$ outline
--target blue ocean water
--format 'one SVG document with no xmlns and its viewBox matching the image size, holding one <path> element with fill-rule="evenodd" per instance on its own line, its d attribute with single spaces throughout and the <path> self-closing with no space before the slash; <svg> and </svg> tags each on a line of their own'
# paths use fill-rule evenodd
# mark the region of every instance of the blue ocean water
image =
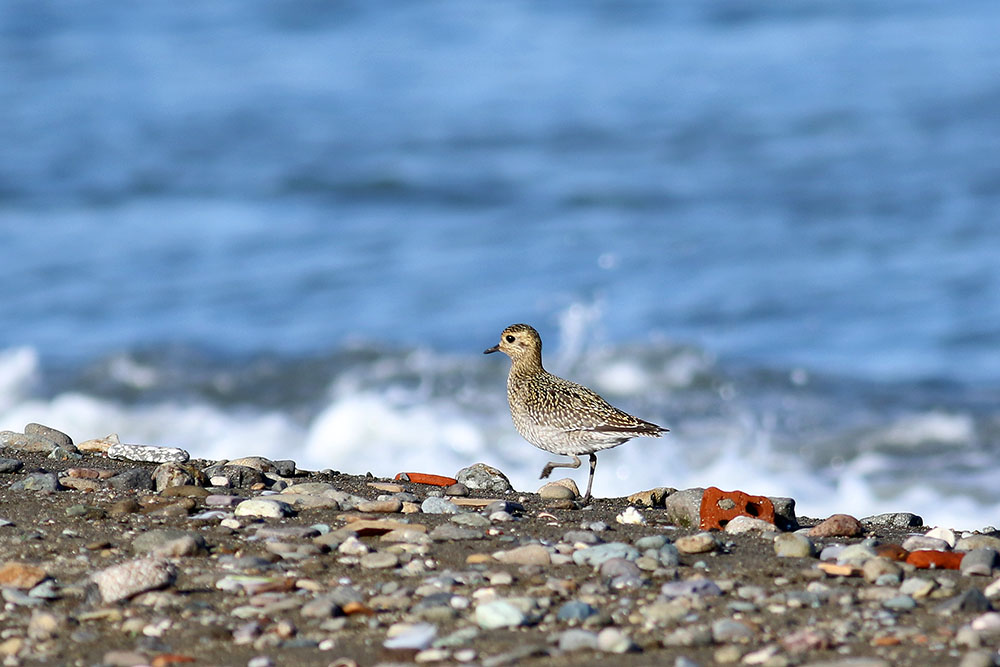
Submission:
<svg viewBox="0 0 1000 667">
<path fill-rule="evenodd" d="M 81 439 L 118 431 L 124 440 L 185 446 L 198 456 L 223 457 L 252 453 L 295 458 L 302 466 L 391 475 L 401 468 L 449 473 L 480 459 L 506 470 L 518 488 L 532 489 L 547 457 L 517 437 L 504 410 L 504 360 L 480 355 L 509 323 L 525 320 L 542 331 L 548 369 L 594 386 L 612 402 L 672 429 L 663 441 L 636 441 L 602 455 L 594 493 L 613 496 L 653 485 L 722 487 L 795 497 L 806 515 L 915 510 L 929 522 L 972 528 L 999 523 L 1000 422 L 1000 90 L 997 4 L 863 1 L 751 6 L 741 2 L 607 3 L 144 3 L 13 2 L 0 6 L 0 286 L 0 429 L 47 422 Z"/>
</svg>

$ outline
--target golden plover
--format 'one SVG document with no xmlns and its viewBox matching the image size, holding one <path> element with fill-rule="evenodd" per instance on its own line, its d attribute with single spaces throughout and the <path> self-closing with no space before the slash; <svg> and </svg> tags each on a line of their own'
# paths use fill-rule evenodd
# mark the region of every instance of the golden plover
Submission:
<svg viewBox="0 0 1000 667">
<path fill-rule="evenodd" d="M 507 385 L 507 394 L 513 422 L 518 432 L 531 444 L 548 452 L 571 457 L 573 462 L 548 462 L 542 470 L 540 478 L 547 478 L 555 467 L 578 468 L 581 464 L 579 454 L 589 454 L 590 472 L 584 502 L 589 502 L 597 459 L 595 452 L 620 445 L 635 437 L 642 436 L 658 437 L 668 429 L 637 418 L 614 407 L 587 387 L 555 376 L 544 370 L 541 358 L 542 341 L 536 330 L 527 324 L 513 324 L 502 332 L 499 344 L 484 351 L 486 355 L 500 350 L 511 358 L 511 365 Z"/>
</svg>

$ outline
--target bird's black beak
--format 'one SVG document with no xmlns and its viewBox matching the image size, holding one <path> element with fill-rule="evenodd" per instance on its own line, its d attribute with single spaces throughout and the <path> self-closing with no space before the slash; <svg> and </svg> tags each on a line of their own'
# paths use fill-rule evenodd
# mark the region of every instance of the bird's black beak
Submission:
<svg viewBox="0 0 1000 667">
<path fill-rule="evenodd" d="M 483 354 L 488 354 L 496 352 L 499 350 L 499 344 L 488 349 L 484 350 Z"/>
</svg>

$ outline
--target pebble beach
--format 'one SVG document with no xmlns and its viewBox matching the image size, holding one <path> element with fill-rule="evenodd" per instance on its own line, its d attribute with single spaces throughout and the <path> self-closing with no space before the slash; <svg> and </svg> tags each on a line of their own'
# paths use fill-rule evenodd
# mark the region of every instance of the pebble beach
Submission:
<svg viewBox="0 0 1000 667">
<path fill-rule="evenodd" d="M 920 517 L 903 511 L 873 516 L 800 517 L 791 498 L 752 498 L 754 490 L 674 489 L 667 484 L 619 498 L 595 498 L 583 507 L 573 480 L 561 480 L 529 491 L 512 489 L 503 472 L 474 461 L 460 471 L 402 471 L 393 478 L 377 478 L 364 471 L 301 471 L 293 461 L 250 456 L 226 461 L 193 460 L 183 449 L 121 443 L 115 435 L 79 441 L 55 429 L 31 423 L 21 432 L 0 432 L 0 659 L 3 665 L 271 665 L 508 664 L 732 665 L 874 667 L 898 665 L 995 665 L 1000 637 L 1000 531 L 987 527 L 971 533 L 924 525 Z"/>
</svg>

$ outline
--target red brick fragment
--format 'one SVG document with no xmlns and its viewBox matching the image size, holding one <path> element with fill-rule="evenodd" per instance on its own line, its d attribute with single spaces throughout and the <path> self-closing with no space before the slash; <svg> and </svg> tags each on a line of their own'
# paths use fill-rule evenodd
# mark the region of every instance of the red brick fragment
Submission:
<svg viewBox="0 0 1000 667">
<path fill-rule="evenodd" d="M 950 552 L 931 550 L 919 550 L 910 552 L 905 562 L 921 569 L 951 569 L 955 570 L 959 569 L 964 553 L 958 552 Z"/>
<path fill-rule="evenodd" d="M 709 487 L 704 492 L 700 507 L 700 529 L 705 530 L 722 530 L 731 519 L 742 515 L 760 519 L 775 524 L 773 503 L 765 496 L 753 496 L 740 491 L 725 492 L 715 487 Z"/>
<path fill-rule="evenodd" d="M 447 487 L 457 483 L 457 479 L 438 475 L 410 472 L 405 472 L 396 474 L 394 480 L 443 487 Z"/>
</svg>

